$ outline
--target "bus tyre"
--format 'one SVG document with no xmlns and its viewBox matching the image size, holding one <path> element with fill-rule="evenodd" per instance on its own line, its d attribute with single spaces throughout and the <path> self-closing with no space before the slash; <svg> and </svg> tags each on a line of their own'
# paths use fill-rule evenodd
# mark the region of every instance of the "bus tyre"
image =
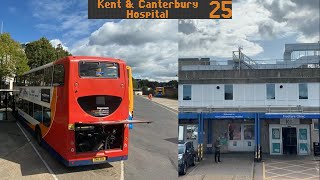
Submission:
<svg viewBox="0 0 320 180">
<path fill-rule="evenodd" d="M 40 128 L 37 126 L 35 131 L 36 139 L 36 140 L 39 145 L 40 146 L 41 146 L 42 136 Z"/>
</svg>

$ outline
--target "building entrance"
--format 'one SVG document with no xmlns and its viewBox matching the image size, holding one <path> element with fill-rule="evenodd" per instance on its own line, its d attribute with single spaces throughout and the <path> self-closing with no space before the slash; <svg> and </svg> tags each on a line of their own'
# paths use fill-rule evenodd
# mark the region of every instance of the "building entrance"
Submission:
<svg viewBox="0 0 320 180">
<path fill-rule="evenodd" d="M 270 124 L 269 127 L 270 150 L 271 155 L 293 154 L 302 155 L 306 155 L 310 154 L 310 125 L 301 124 L 299 125 L 288 125 L 274 124 Z"/>
<path fill-rule="evenodd" d="M 282 132 L 283 150 L 283 154 L 297 154 L 297 131 L 295 127 L 284 127 L 282 128 Z"/>
</svg>

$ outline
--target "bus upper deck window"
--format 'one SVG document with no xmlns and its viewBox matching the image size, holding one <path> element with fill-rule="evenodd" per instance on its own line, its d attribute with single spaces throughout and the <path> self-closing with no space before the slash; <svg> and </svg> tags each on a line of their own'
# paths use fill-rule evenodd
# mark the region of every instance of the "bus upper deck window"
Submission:
<svg viewBox="0 0 320 180">
<path fill-rule="evenodd" d="M 117 63 L 105 62 L 91 62 L 81 61 L 79 64 L 79 73 L 80 77 L 84 77 L 101 78 L 118 78 L 119 76 L 119 66 Z"/>
</svg>

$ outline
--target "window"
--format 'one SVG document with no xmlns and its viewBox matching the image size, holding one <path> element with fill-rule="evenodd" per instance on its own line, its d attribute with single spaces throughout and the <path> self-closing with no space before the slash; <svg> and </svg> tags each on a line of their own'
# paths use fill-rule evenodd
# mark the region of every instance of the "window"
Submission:
<svg viewBox="0 0 320 180">
<path fill-rule="evenodd" d="M 37 71 L 33 74 L 36 76 L 33 77 L 34 81 L 34 86 L 41 86 L 42 85 L 41 82 L 43 82 L 43 77 L 44 73 L 43 75 L 43 70 L 38 70 L 40 71 Z"/>
<path fill-rule="evenodd" d="M 266 94 L 267 92 L 266 96 L 267 94 L 267 99 L 275 99 L 275 84 L 266 84 Z"/>
<path fill-rule="evenodd" d="M 35 77 L 35 73 L 34 72 L 29 74 L 28 73 L 29 86 L 35 86 L 36 82 L 35 79 L 36 81 Z"/>
<path fill-rule="evenodd" d="M 29 109 L 28 113 L 32 118 L 33 116 L 33 103 L 31 102 L 29 102 Z"/>
<path fill-rule="evenodd" d="M 26 113 L 28 113 L 29 105 L 28 101 L 24 100 L 23 101 L 23 111 Z"/>
<path fill-rule="evenodd" d="M 319 130 L 319 119 L 313 119 L 312 122 L 313 120 L 313 124 L 314 130 Z"/>
<path fill-rule="evenodd" d="M 187 135 L 186 139 L 189 140 L 197 140 L 198 133 L 198 129 L 197 125 L 187 125 L 187 132 L 186 136 Z"/>
<path fill-rule="evenodd" d="M 44 86 L 51 86 L 52 80 L 52 76 L 53 66 L 52 66 L 50 67 L 49 67 L 45 69 L 44 70 Z"/>
<path fill-rule="evenodd" d="M 229 140 L 241 140 L 241 124 L 229 124 Z"/>
<path fill-rule="evenodd" d="M 247 140 L 254 140 L 254 125 L 244 125 L 244 139 Z"/>
<path fill-rule="evenodd" d="M 299 84 L 299 99 L 308 99 L 308 89 L 307 84 Z"/>
<path fill-rule="evenodd" d="M 18 78 L 17 76 L 17 86 L 24 86 L 25 85 L 24 81 L 24 77 L 23 76 L 19 76 Z"/>
<path fill-rule="evenodd" d="M 225 88 L 225 100 L 233 100 L 233 85 L 226 85 L 224 86 Z"/>
<path fill-rule="evenodd" d="M 25 86 L 30 86 L 30 83 L 29 74 L 26 75 L 25 74 L 23 78 L 25 79 Z"/>
<path fill-rule="evenodd" d="M 17 107 L 22 110 L 23 108 L 23 99 L 21 99 L 19 98 L 17 102 L 15 103 L 17 103 Z"/>
<path fill-rule="evenodd" d="M 80 77 L 85 77 L 104 78 L 118 78 L 119 76 L 119 66 L 117 63 L 105 62 L 90 62 L 83 61 L 79 62 L 79 72 Z"/>
<path fill-rule="evenodd" d="M 55 65 L 54 68 L 53 83 L 54 86 L 60 86 L 64 85 L 64 69 L 63 65 L 59 64 L 60 65 Z"/>
<path fill-rule="evenodd" d="M 42 106 L 38 105 L 39 104 L 34 104 L 34 111 L 33 115 L 34 119 L 39 120 L 37 121 L 42 122 Z"/>
<path fill-rule="evenodd" d="M 43 124 L 47 127 L 49 127 L 51 123 L 51 110 L 49 108 L 43 107 Z"/>
<path fill-rule="evenodd" d="M 191 100 L 191 91 L 192 93 L 191 89 L 191 85 L 183 85 L 183 100 Z"/>
</svg>

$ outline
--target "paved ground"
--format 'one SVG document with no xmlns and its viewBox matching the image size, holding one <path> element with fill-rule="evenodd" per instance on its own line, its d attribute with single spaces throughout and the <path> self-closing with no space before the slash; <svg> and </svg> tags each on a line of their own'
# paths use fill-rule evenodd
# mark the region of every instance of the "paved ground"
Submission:
<svg viewBox="0 0 320 180">
<path fill-rule="evenodd" d="M 99 179 L 108 177 L 108 179 L 114 179 L 119 180 L 121 171 L 121 163 L 118 162 L 107 164 L 91 166 L 68 168 L 61 164 L 55 159 L 44 149 L 38 146 L 33 137 L 23 129 L 26 133 L 27 137 L 31 140 L 30 144 L 15 122 L 0 122 L 0 169 L 1 179 L 56 179 L 62 180 L 65 179 L 75 179 L 79 180 L 84 179 Z M 31 142 L 47 164 L 53 173 L 51 174 L 33 148 Z"/>
<path fill-rule="evenodd" d="M 183 176 L 179 176 L 179 179 L 184 180 L 251 180 L 253 175 L 253 154 L 241 153 L 232 153 L 227 154 L 221 154 L 221 158 L 222 162 L 220 163 L 214 163 L 214 155 L 207 155 L 204 160 L 199 163 L 194 167 L 188 169 L 187 174 Z"/>
<path fill-rule="evenodd" d="M 15 122 L 0 122 L 0 169 L 1 179 L 47 179 L 49 180 L 53 178 L 40 159 L 34 151 L 31 145 L 24 136 L 18 127 Z"/>
<path fill-rule="evenodd" d="M 265 179 L 268 180 L 292 179 L 296 179 L 303 180 L 301 179 L 315 180 L 319 180 L 320 178 L 320 174 L 319 170 L 320 164 L 320 157 L 314 158 L 316 157 L 310 156 L 269 156 L 264 158 L 266 159 L 264 163 L 265 167 Z"/>
<path fill-rule="evenodd" d="M 153 97 L 152 100 L 153 102 L 163 105 L 172 109 L 176 111 L 178 111 L 178 100 L 171 99 L 165 98 Z M 142 97 L 147 99 L 147 96 L 143 95 L 144 96 L 135 96 L 138 97 Z"/>
<path fill-rule="evenodd" d="M 147 180 L 151 179 L 156 180 L 164 180 L 177 179 L 177 162 L 178 164 L 177 155 L 177 131 L 178 127 L 177 114 L 175 111 L 142 97 L 136 96 L 135 99 L 135 104 L 134 119 L 145 120 L 150 120 L 154 122 L 150 124 L 144 124 L 134 125 L 134 129 L 130 130 L 129 159 L 125 163 L 125 179 L 132 180 Z"/>
</svg>

